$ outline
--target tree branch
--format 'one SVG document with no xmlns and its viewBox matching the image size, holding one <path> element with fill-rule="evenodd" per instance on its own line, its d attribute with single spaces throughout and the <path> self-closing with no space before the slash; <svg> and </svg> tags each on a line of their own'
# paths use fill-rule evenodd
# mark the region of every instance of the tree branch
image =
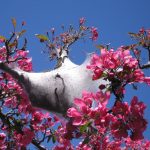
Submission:
<svg viewBox="0 0 150 150">
<path fill-rule="evenodd" d="M 148 63 L 141 66 L 142 65 L 139 66 L 141 70 L 142 69 L 146 69 L 150 68 L 150 60 Z"/>
<path fill-rule="evenodd" d="M 40 145 L 39 144 L 34 138 L 31 143 L 38 148 L 40 149 L 38 150 L 46 150 L 46 148 L 45 148 Z"/>
<path fill-rule="evenodd" d="M 146 69 L 150 68 L 150 46 L 147 47 L 148 55 L 148 62 L 145 64 L 141 66 L 140 65 L 140 69 Z"/>
</svg>

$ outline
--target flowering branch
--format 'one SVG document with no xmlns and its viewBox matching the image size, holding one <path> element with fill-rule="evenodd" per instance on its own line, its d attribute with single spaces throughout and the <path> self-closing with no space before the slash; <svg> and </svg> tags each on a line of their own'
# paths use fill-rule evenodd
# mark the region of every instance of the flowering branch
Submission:
<svg viewBox="0 0 150 150">
<path fill-rule="evenodd" d="M 20 66 L 25 65 L 21 70 L 17 68 L 12 68 L 2 62 L 0 64 L 0 69 L 1 69 L 11 75 L 18 83 L 21 87 L 25 89 L 27 96 L 31 102 L 33 106 L 39 107 L 51 111 L 57 112 L 63 114 L 65 114 L 68 108 L 73 104 L 72 102 L 75 97 L 81 94 L 83 89 L 88 89 L 93 90 L 97 88 L 98 81 L 93 81 L 89 78 L 91 75 L 91 71 L 87 71 L 86 68 L 87 63 L 89 63 L 90 59 L 90 54 L 85 63 L 79 66 L 71 62 L 68 57 L 69 49 L 68 51 L 69 46 L 82 37 L 85 36 L 85 32 L 90 29 L 83 26 L 83 22 L 80 23 L 80 27 L 79 31 L 75 31 L 71 26 L 68 31 L 61 35 L 60 40 L 53 40 L 53 44 L 51 39 L 50 41 L 49 37 L 42 35 L 36 35 L 40 40 L 41 42 L 45 42 L 49 47 L 51 53 L 54 48 L 59 52 L 57 58 L 57 67 L 52 72 L 42 73 L 29 73 L 26 71 L 31 71 L 32 67 L 30 63 L 30 59 L 26 57 L 27 55 L 27 51 L 19 50 L 15 50 L 18 54 L 14 57 L 17 62 Z M 96 39 L 98 35 L 96 29 L 92 28 L 93 38 Z M 13 52 L 14 47 L 10 47 L 8 50 L 5 46 L 4 50 Z M 11 56 L 13 53 L 6 53 L 6 58 Z M 74 84 L 74 79 L 75 79 L 78 84 Z M 55 47 L 51 47 L 50 48 L 51 44 L 55 45 Z M 80 89 L 77 85 L 80 84 Z M 87 83 L 83 82 L 87 80 Z M 20 60 L 19 58 L 24 58 Z M 60 67 L 61 65 L 61 69 L 59 69 Z M 73 90 L 76 89 L 76 91 Z M 54 35 L 54 30 L 53 33 Z M 58 77 L 59 74 L 59 79 Z"/>
<path fill-rule="evenodd" d="M 148 52 L 148 60 L 147 64 L 145 64 L 139 67 L 142 69 L 146 69 L 150 68 L 150 44 L 147 48 Z"/>
<path fill-rule="evenodd" d="M 13 124 L 9 121 L 10 119 L 6 116 L 8 115 L 4 115 L 0 110 L 0 117 L 4 124 L 5 125 L 9 127 L 9 130 L 14 129 L 19 133 L 22 134 L 26 134 L 24 133 L 23 132 L 21 128 L 21 125 L 18 124 L 16 120 L 13 120 Z M 31 143 L 35 146 L 41 150 L 47 150 L 42 146 L 34 139 L 32 139 Z"/>
<path fill-rule="evenodd" d="M 49 51 L 50 57 L 57 60 L 57 65 L 55 69 L 49 72 L 33 73 L 31 60 L 28 56 L 28 52 L 26 49 L 27 40 L 25 38 L 22 49 L 18 49 L 18 40 L 24 31 L 16 32 L 16 20 L 12 20 L 14 28 L 12 35 L 8 40 L 4 37 L 0 35 L 0 42 L 5 45 L 0 48 L 0 69 L 3 71 L 0 75 L 0 102 L 1 106 L 0 111 L 0 128 L 2 132 L 0 132 L 0 149 L 25 148 L 31 143 L 39 149 L 43 150 L 47 149 L 40 145 L 44 142 L 49 143 L 51 139 L 54 144 L 57 140 L 57 145 L 53 148 L 54 150 L 67 149 L 71 150 L 75 149 L 71 142 L 74 139 L 81 139 L 80 143 L 76 146 L 76 150 L 109 149 L 145 149 L 150 147 L 150 142 L 143 139 L 143 133 L 146 129 L 148 123 L 144 117 L 144 112 L 146 108 L 145 104 L 139 100 L 135 95 L 129 104 L 124 99 L 126 85 L 137 83 L 145 83 L 150 85 L 150 77 L 146 77 L 140 67 L 141 59 L 140 51 L 135 49 L 139 45 L 149 50 L 149 39 L 147 36 L 148 32 L 141 33 L 136 37 L 140 42 L 131 47 L 121 47 L 116 50 L 105 47 L 100 47 L 101 55 L 94 54 L 90 54 L 82 65 L 77 65 L 71 62 L 68 55 L 70 46 L 80 39 L 88 35 L 88 33 L 92 33 L 91 39 L 95 41 L 98 37 L 97 29 L 93 27 L 91 28 L 84 26 L 85 19 L 81 18 L 79 22 L 79 30 L 75 30 L 72 26 L 65 32 L 58 37 L 55 36 L 55 29 L 51 30 L 52 38 L 48 32 L 46 36 L 40 34 L 36 35 L 40 41 L 45 44 Z M 37 107 L 53 112 L 59 113 L 65 116 L 65 120 L 59 118 L 54 114 L 52 118 L 48 113 L 41 112 Z M 108 108 L 108 104 L 112 93 L 115 97 L 115 102 Z M 133 51 L 134 57 L 131 55 L 130 50 Z M 85 90 L 82 94 L 83 89 Z"/>
<path fill-rule="evenodd" d="M 139 68 L 142 69 L 146 69 L 150 68 L 150 31 L 149 29 L 145 30 L 144 28 L 141 28 L 138 33 L 129 33 L 131 37 L 137 41 L 137 44 L 136 44 L 129 46 L 133 51 L 134 55 L 137 59 L 139 64 Z M 148 58 L 147 56 L 148 60 L 147 63 L 146 63 L 142 65 L 141 64 L 140 62 L 141 56 L 140 57 L 141 51 L 137 49 L 139 48 L 135 48 L 138 47 L 139 46 L 145 49 L 146 51 L 147 49 L 148 54 Z"/>
</svg>

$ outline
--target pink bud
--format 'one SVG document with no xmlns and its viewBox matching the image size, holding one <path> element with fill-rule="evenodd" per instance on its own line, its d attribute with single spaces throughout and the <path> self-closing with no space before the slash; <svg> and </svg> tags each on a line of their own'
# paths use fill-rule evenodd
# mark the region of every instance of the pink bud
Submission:
<svg viewBox="0 0 150 150">
<path fill-rule="evenodd" d="M 83 25 L 85 22 L 86 21 L 84 17 L 82 17 L 82 19 L 81 17 L 79 21 L 80 25 Z"/>
</svg>

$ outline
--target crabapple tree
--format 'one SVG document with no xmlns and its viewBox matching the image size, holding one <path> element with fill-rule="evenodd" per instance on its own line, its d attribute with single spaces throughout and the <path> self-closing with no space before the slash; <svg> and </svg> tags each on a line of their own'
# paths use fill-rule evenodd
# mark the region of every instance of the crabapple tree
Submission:
<svg viewBox="0 0 150 150">
<path fill-rule="evenodd" d="M 27 42 L 25 37 L 21 47 L 19 42 L 27 30 L 16 31 L 17 24 L 15 19 L 12 19 L 13 31 L 9 37 L 0 36 L 0 123 L 0 149 L 27 149 L 31 146 L 41 150 L 51 149 L 58 150 L 71 150 L 75 149 L 80 150 L 113 150 L 141 149 L 145 150 L 150 148 L 150 141 L 144 138 L 143 133 L 149 124 L 144 116 L 146 105 L 134 94 L 129 104 L 124 98 L 127 85 L 131 84 L 135 88 L 135 83 L 145 84 L 150 85 L 150 77 L 145 76 L 143 69 L 150 69 L 150 30 L 142 28 L 138 33 L 128 33 L 137 43 L 126 46 L 122 46 L 115 50 L 106 45 L 96 45 L 101 54 L 92 53 L 87 55 L 85 62 L 81 65 L 74 64 L 69 58 L 70 47 L 77 41 L 88 37 L 93 41 L 97 40 L 98 36 L 97 28 L 93 27 L 87 27 L 85 23 L 85 18 L 79 19 L 79 28 L 77 29 L 70 25 L 67 31 L 62 26 L 63 32 L 58 36 L 55 35 L 55 29 L 53 28 L 44 35 L 39 33 L 35 35 L 45 47 L 50 59 L 56 61 L 56 65 L 53 70 L 48 72 L 34 73 L 32 69 L 32 59 L 28 57 Z M 147 61 L 143 64 L 141 57 L 143 48 L 147 53 Z M 115 102 L 112 106 L 108 106 L 109 101 L 112 101 L 112 94 Z M 23 28 L 26 22 L 22 22 Z M 76 138 L 78 142 L 73 142 Z"/>
</svg>

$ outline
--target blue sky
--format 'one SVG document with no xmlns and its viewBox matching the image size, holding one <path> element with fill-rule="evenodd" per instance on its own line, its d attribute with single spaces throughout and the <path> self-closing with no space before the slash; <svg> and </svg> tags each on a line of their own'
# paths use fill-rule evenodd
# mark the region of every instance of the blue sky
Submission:
<svg viewBox="0 0 150 150">
<path fill-rule="evenodd" d="M 122 45 L 129 44 L 133 42 L 128 36 L 128 32 L 137 32 L 141 27 L 150 28 L 150 11 L 149 13 L 150 0 L 86 0 L 23 0 L 12 0 L 2 0 L 0 6 L 0 34 L 8 36 L 8 34 L 12 29 L 11 22 L 11 18 L 15 17 L 19 25 L 23 20 L 27 23 L 26 27 L 27 31 L 26 37 L 28 38 L 28 48 L 33 59 L 33 63 L 34 71 L 44 71 L 50 68 L 51 64 L 47 56 L 41 53 L 42 48 L 43 48 L 34 35 L 37 33 L 44 33 L 54 27 L 59 34 L 61 29 L 60 27 L 63 23 L 66 27 L 70 24 L 77 26 L 79 18 L 84 17 L 86 18 L 88 26 L 94 26 L 98 28 L 99 32 L 99 38 L 96 43 L 88 42 L 75 44 L 72 48 L 71 55 L 72 60 L 77 63 L 80 63 L 84 60 L 85 54 L 84 52 L 90 52 L 95 51 L 94 45 L 102 43 L 104 44 L 111 43 L 112 47 L 116 48 Z M 138 95 L 147 105 L 149 108 L 150 100 L 150 87 L 144 85 L 139 87 L 139 91 L 133 91 L 131 87 L 127 93 L 128 96 L 125 98 L 130 99 L 134 95 Z M 146 117 L 150 123 L 150 107 L 146 112 Z M 145 134 L 150 140 L 150 126 Z M 145 72 L 150 75 L 150 70 Z"/>
</svg>

